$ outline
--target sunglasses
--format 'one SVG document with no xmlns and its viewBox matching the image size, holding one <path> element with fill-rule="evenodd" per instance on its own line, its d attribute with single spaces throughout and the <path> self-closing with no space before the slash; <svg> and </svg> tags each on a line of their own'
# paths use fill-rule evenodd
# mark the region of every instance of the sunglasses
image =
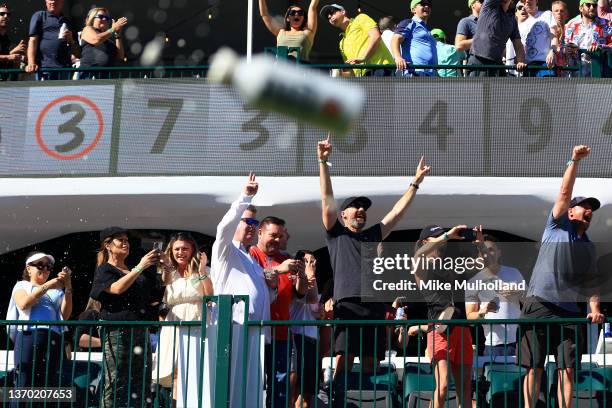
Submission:
<svg viewBox="0 0 612 408">
<path fill-rule="evenodd" d="M 427 2 L 422 2 L 418 4 L 422 5 L 420 6 L 423 7 L 430 7 L 430 8 L 432 7 L 431 3 Z"/>
<path fill-rule="evenodd" d="M 585 3 L 582 5 L 587 7 L 588 8 L 597 6 L 595 4 L 591 3 Z"/>
<path fill-rule="evenodd" d="M 516 9 L 518 11 L 520 11 L 524 9 L 524 6 L 517 6 Z"/>
<path fill-rule="evenodd" d="M 39 270 L 47 269 L 49 271 L 53 268 L 53 264 L 47 263 L 39 263 L 35 264 L 31 264 L 29 265 L 36 268 Z"/>
<path fill-rule="evenodd" d="M 96 18 L 103 21 L 108 21 L 111 19 L 108 16 L 99 14 L 94 17 L 95 18 Z"/>
<path fill-rule="evenodd" d="M 289 16 L 294 16 L 296 15 L 300 16 L 304 16 L 305 14 L 304 10 L 290 10 L 288 13 Z"/>
<path fill-rule="evenodd" d="M 260 223 L 259 220 L 258 220 L 254 218 L 243 218 L 240 220 L 244 222 L 249 226 L 253 226 L 257 227 Z"/>
<path fill-rule="evenodd" d="M 0 12 L 0 17 L 4 17 L 6 16 L 10 17 L 12 13 L 10 12 Z"/>
</svg>

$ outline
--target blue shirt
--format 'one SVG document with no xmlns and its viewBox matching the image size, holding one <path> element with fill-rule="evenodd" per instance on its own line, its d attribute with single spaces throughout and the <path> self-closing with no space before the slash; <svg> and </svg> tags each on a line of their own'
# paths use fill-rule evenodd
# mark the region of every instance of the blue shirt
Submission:
<svg viewBox="0 0 612 408">
<path fill-rule="evenodd" d="M 61 313 L 61 306 L 64 296 L 64 292 L 57 289 L 50 289 L 27 311 L 23 311 L 17 307 L 17 320 L 49 321 L 58 320 L 62 320 Z M 21 280 L 15 285 L 11 296 L 11 301 L 15 291 L 21 289 L 29 294 L 36 288 L 29 281 Z M 28 325 L 27 330 L 39 328 L 48 328 L 48 326 L 40 326 Z M 51 329 L 57 332 L 61 332 L 62 328 L 58 326 L 52 326 Z"/>
<path fill-rule="evenodd" d="M 436 42 L 425 22 L 416 16 L 411 19 L 406 19 L 401 21 L 397 26 L 395 32 L 403 37 L 401 48 L 402 57 L 408 62 L 419 65 L 434 65 L 438 63 L 436 46 Z M 435 69 L 415 69 L 406 71 L 401 75 L 410 75 L 413 71 L 420 75 L 426 75 L 435 76 Z"/>
<path fill-rule="evenodd" d="M 552 210 L 546 223 L 537 260 L 530 281 L 527 296 L 535 296 L 557 305 L 569 311 L 576 312 L 580 311 L 576 302 L 584 302 L 597 290 L 597 285 L 592 283 L 597 279 L 596 272 L 596 253 L 594 244 L 590 241 L 586 233 L 581 236 L 577 235 L 576 230 L 566 212 L 557 219 L 553 219 Z"/>
<path fill-rule="evenodd" d="M 41 68 L 57 68 L 70 67 L 71 63 L 70 54 L 71 56 L 70 47 L 67 41 L 58 38 L 62 24 L 66 23 L 69 29 L 71 29 L 71 24 L 63 15 L 57 16 L 45 10 L 46 11 L 39 11 L 33 14 L 30 23 L 29 32 L 29 36 L 37 36 L 39 41 L 36 57 L 37 63 Z"/>
</svg>

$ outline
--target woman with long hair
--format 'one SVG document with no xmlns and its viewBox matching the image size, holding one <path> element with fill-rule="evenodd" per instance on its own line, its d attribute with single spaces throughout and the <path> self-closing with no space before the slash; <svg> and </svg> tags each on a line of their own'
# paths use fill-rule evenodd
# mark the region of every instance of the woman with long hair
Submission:
<svg viewBox="0 0 612 408">
<path fill-rule="evenodd" d="M 65 320 L 70 317 L 72 310 L 72 295 L 71 272 L 67 267 L 63 268 L 55 278 L 49 280 L 55 261 L 53 256 L 40 252 L 34 252 L 27 256 L 21 281 L 16 283 L 12 292 L 7 315 L 7 320 L 40 321 L 50 321 Z M 34 387 L 54 386 L 59 375 L 58 369 L 63 346 L 61 326 L 24 325 L 10 326 L 9 334 L 15 345 L 14 354 L 18 388 L 36 386 Z"/>
<path fill-rule="evenodd" d="M 311 0 L 307 16 L 304 9 L 298 5 L 291 5 L 286 11 L 283 24 L 278 21 L 269 15 L 266 0 L 259 0 L 259 6 L 260 14 L 265 25 L 268 29 L 277 39 L 277 46 L 283 46 L 300 49 L 299 54 L 294 52 L 289 54 L 292 57 L 308 63 L 311 49 L 313 45 L 314 39 L 317 29 L 317 9 L 319 0 Z"/>
<path fill-rule="evenodd" d="M 165 321 L 197 321 L 206 318 L 203 311 L 203 296 L 209 296 L 213 294 L 212 284 L 207 266 L 207 256 L 205 252 L 198 250 L 198 245 L 190 233 L 180 232 L 171 237 L 165 251 L 164 263 L 168 262 L 170 268 L 161 268 L 162 281 L 166 286 L 164 297 L 164 303 L 168 306 L 169 311 Z M 163 386 L 174 388 L 174 395 L 178 406 L 182 406 L 187 394 L 198 394 L 195 390 L 196 380 L 189 373 L 198 373 L 200 364 L 196 359 L 191 358 L 187 360 L 187 349 L 199 346 L 200 329 L 195 327 L 183 327 L 178 329 L 172 326 L 163 326 L 161 332 L 157 356 L 158 360 L 153 379 Z M 191 390 L 186 390 L 185 385 L 192 384 Z"/>
<path fill-rule="evenodd" d="M 130 245 L 127 230 L 119 227 L 110 227 L 101 231 L 100 236 L 101 245 L 97 258 L 97 266 L 90 296 L 101 303 L 100 318 L 104 320 L 132 322 L 147 320 L 147 311 L 152 291 L 156 283 L 156 270 L 147 269 L 160 262 L 160 253 L 154 249 L 143 256 L 138 265 L 130 269 L 125 262 L 130 250 Z M 101 331 L 105 377 L 103 403 L 103 407 L 149 405 L 151 401 L 151 349 L 149 337 L 145 326 L 121 326 L 103 327 Z"/>
</svg>

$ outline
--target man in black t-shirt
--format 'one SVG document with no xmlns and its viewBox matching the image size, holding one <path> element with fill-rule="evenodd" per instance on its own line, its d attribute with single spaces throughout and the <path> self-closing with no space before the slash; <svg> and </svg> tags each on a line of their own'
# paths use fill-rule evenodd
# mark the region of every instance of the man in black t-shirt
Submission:
<svg viewBox="0 0 612 408">
<path fill-rule="evenodd" d="M 424 163 L 423 156 L 417 167 L 415 176 L 408 189 L 391 210 L 380 222 L 366 229 L 367 209 L 371 206 L 371 200 L 366 197 L 350 197 L 343 202 L 340 208 L 340 220 L 338 215 L 329 172 L 329 159 L 332 147 L 329 135 L 328 139 L 318 142 L 318 154 L 322 203 L 322 220 L 327 233 L 326 240 L 333 272 L 334 284 L 334 317 L 339 320 L 383 320 L 385 309 L 384 304 L 362 297 L 361 284 L 362 263 L 374 257 L 376 253 L 362 254 L 362 243 L 379 243 L 387 237 L 402 217 L 412 201 L 420 184 L 431 168 Z M 373 372 L 383 354 L 382 350 L 375 350 L 376 337 L 382 329 L 375 330 L 370 326 L 361 330 L 356 325 L 350 328 L 338 326 L 335 333 L 336 372 L 334 382 L 339 385 L 333 387 L 334 406 L 343 406 L 344 392 L 344 375 L 352 370 L 353 361 L 356 354 L 361 356 L 362 373 Z M 378 341 L 379 346 L 384 342 Z"/>
<path fill-rule="evenodd" d="M 11 12 L 6 4 L 0 4 L 0 69 L 6 69 L 19 68 L 19 64 L 23 59 L 25 52 L 25 45 L 22 40 L 16 47 L 11 49 L 11 41 L 8 35 L 9 22 L 11 17 Z M 8 80 L 8 75 L 0 75 L 0 80 Z"/>
</svg>

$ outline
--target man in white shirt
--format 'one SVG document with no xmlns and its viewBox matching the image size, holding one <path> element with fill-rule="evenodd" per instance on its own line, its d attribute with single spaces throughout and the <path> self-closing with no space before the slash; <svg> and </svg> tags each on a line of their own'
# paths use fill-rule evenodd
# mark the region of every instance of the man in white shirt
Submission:
<svg viewBox="0 0 612 408">
<path fill-rule="evenodd" d="M 232 203 L 230 208 L 217 227 L 216 239 L 212 249 L 211 274 L 215 295 L 249 295 L 249 305 L 239 302 L 233 306 L 233 315 L 230 386 L 230 407 L 242 407 L 243 401 L 250 401 L 243 406 L 264 406 L 263 390 L 264 378 L 263 351 L 264 339 L 269 342 L 269 329 L 263 332 L 260 328 L 252 327 L 248 329 L 248 337 L 245 338 L 244 315 L 247 311 L 249 320 L 270 320 L 270 298 L 269 287 L 275 287 L 277 276 L 262 269 L 251 257 L 248 252 L 248 247 L 254 240 L 259 222 L 255 218 L 256 208 L 250 204 L 258 189 L 258 184 L 255 179 L 255 175 L 251 173 L 242 193 L 237 200 Z M 248 349 L 246 367 L 243 366 L 244 341 L 248 341 Z M 246 384 L 243 383 L 243 375 L 246 370 Z M 214 381 L 211 381 L 210 391 L 214 390 Z M 264 277 L 269 275 L 269 281 Z"/>
<path fill-rule="evenodd" d="M 555 36 L 556 25 L 556 21 L 550 11 L 541 12 L 537 8 L 537 0 L 525 0 L 517 3 L 515 7 L 515 15 L 517 19 L 521 41 L 525 50 L 525 62 L 531 66 L 543 66 L 552 67 L 555 62 L 555 53 L 557 52 L 559 43 L 557 36 Z M 512 65 L 515 57 L 515 52 L 512 43 L 509 41 L 506 48 L 506 63 Z M 549 70 L 532 71 L 525 71 L 525 76 L 554 76 L 553 72 Z M 531 8 L 527 6 L 531 3 Z M 511 72 L 511 74 L 516 74 L 516 72 Z"/>
<path fill-rule="evenodd" d="M 482 319 L 518 319 L 521 313 L 519 299 L 522 295 L 522 291 L 466 290 L 466 311 L 467 319 L 473 320 Z M 490 283 L 500 280 L 506 283 L 524 284 L 524 280 L 519 270 L 514 268 L 499 264 L 501 252 L 496 243 L 497 239 L 490 235 L 482 235 L 482 231 L 478 231 L 478 238 L 475 242 L 479 248 L 480 256 L 484 257 L 487 266 L 468 281 L 468 288 L 470 284 Z M 496 325 L 483 324 L 483 329 L 485 336 L 485 347 L 483 355 L 492 357 L 501 356 L 512 356 L 516 354 L 516 333 L 518 324 Z"/>
</svg>

